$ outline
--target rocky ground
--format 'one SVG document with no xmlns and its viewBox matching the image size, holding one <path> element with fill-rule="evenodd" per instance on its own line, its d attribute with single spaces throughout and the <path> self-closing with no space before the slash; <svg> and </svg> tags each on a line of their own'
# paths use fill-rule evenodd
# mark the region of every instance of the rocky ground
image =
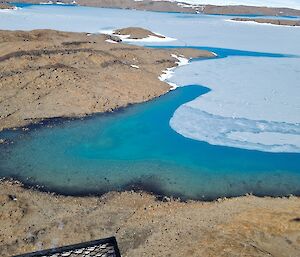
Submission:
<svg viewBox="0 0 300 257">
<path fill-rule="evenodd" d="M 156 34 L 148 30 L 136 27 L 129 27 L 127 28 L 119 29 L 113 32 L 115 33 L 112 34 L 124 36 L 129 35 L 128 39 L 142 39 L 146 38 L 150 36 L 153 36 L 159 38 L 165 38 L 164 36 Z"/>
<path fill-rule="evenodd" d="M 300 26 L 300 20 L 293 20 L 277 19 L 273 19 L 255 18 L 234 18 L 233 21 L 250 21 L 258 23 L 269 24 L 277 25 L 288 26 Z"/>
<path fill-rule="evenodd" d="M 204 7 L 203 12 L 203 13 L 208 14 L 214 14 L 231 15 L 229 14 L 236 15 L 257 15 L 276 16 L 300 16 L 300 10 L 298 10 L 287 8 L 273 8 L 267 7 L 245 6 L 217 6 L 209 5 Z"/>
<path fill-rule="evenodd" d="M 0 2 L 0 9 L 13 9 L 14 7 L 13 6 L 9 4 L 4 2 Z"/>
<path fill-rule="evenodd" d="M 250 196 L 212 202 L 189 201 L 185 203 L 166 198 L 161 202 L 148 193 L 128 192 L 112 192 L 100 197 L 66 197 L 25 189 L 17 182 L 0 181 L 0 256 L 6 256 L 116 235 L 123 256 L 133 257 L 152 256 L 195 256 L 199 257 L 232 256 L 253 256 L 296 257 L 300 256 L 300 199 L 296 197 L 282 198 L 259 198 Z M 169 85 L 158 80 L 158 76 L 168 67 L 174 66 L 177 60 L 170 54 L 183 55 L 187 57 L 210 57 L 212 53 L 187 49 L 157 50 L 118 43 L 110 43 L 105 40 L 120 41 L 114 37 L 103 35 L 89 35 L 82 33 L 69 33 L 45 30 L 28 32 L 14 31 L 0 31 L 0 125 L 2 129 L 25 125 L 40 119 L 61 116 L 78 116 L 98 112 L 108 111 L 133 103 L 142 102 L 168 92 Z"/>
<path fill-rule="evenodd" d="M 176 66 L 177 59 L 171 56 L 171 54 L 183 55 L 189 58 L 194 57 L 214 57 L 211 52 L 188 49 L 182 49 L 162 50 L 145 48 L 121 43 L 110 43 L 121 40 L 107 35 L 88 35 L 84 33 L 71 33 L 46 30 L 38 30 L 30 32 L 14 31 L 0 31 L 0 88 L 1 92 L 0 99 L 0 129 L 23 126 L 45 118 L 82 116 L 99 112 L 111 111 L 117 108 L 126 106 L 133 103 L 140 103 L 161 95 L 169 91 L 170 87 L 167 83 L 161 82 L 158 78 L 166 68 Z M 147 30 L 137 29 L 137 34 L 148 34 Z M 135 32 L 134 28 L 130 28 L 130 32 Z"/>
<path fill-rule="evenodd" d="M 151 11 L 170 12 L 196 13 L 213 14 L 222 14 L 229 15 L 227 14 L 246 15 L 253 14 L 257 15 L 278 16 L 300 16 L 300 10 L 298 10 L 287 8 L 273 8 L 267 7 L 245 6 L 227 6 L 205 5 L 191 5 L 184 3 L 180 3 L 168 1 L 159 1 L 145 0 L 141 1 L 127 0 L 76 0 L 76 4 L 83 6 L 99 7 L 104 8 L 114 8 L 131 9 Z M 38 4 L 44 1 L 38 0 L 19 0 L 18 2 L 30 3 L 34 3 Z M 58 2 L 62 2 L 68 4 L 72 4 L 74 0 L 59 0 L 55 1 L 51 1 L 54 3 Z"/>
<path fill-rule="evenodd" d="M 252 196 L 248 196 L 211 202 L 202 202 L 192 201 L 184 203 L 173 200 L 158 201 L 154 196 L 144 193 L 126 192 L 120 193 L 112 192 L 100 197 L 68 197 L 53 195 L 22 188 L 22 186 L 13 182 L 1 182 L 0 189 L 0 253 L 2 257 L 26 252 L 106 237 L 116 235 L 122 256 L 135 257 L 195 256 L 200 257 L 251 256 L 296 257 L 300 256 L 300 199 L 296 197 L 284 198 L 259 198 Z"/>
</svg>

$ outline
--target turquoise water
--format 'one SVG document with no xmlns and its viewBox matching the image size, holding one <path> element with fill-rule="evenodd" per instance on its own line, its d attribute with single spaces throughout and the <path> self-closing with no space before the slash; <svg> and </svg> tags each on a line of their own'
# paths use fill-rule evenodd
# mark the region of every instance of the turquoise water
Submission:
<svg viewBox="0 0 300 257">
<path fill-rule="evenodd" d="M 199 199 L 210 200 L 224 196 L 236 196 L 251 193 L 258 195 L 268 195 L 275 196 L 293 194 L 300 195 L 300 154 L 269 153 L 225 147 L 213 146 L 206 143 L 185 138 L 178 134 L 170 128 L 169 121 L 174 112 L 180 105 L 208 92 L 207 88 L 196 86 L 187 86 L 171 92 L 164 96 L 143 104 L 133 105 L 110 114 L 95 115 L 84 119 L 47 121 L 44 125 L 31 126 L 29 131 L 5 131 L 1 133 L 0 137 L 8 139 L 12 143 L 0 145 L 0 176 L 6 176 L 18 179 L 29 185 L 42 185 L 44 190 L 57 192 L 61 194 L 72 195 L 78 195 L 101 194 L 111 190 L 122 190 L 134 188 L 142 189 L 162 195 L 171 195 L 187 199 Z"/>
<path fill-rule="evenodd" d="M 279 16 L 267 16 L 259 14 L 210 14 L 212 15 L 206 14 L 206 16 L 223 16 L 227 17 L 228 16 L 243 17 L 247 17 L 251 18 L 260 17 L 273 18 L 275 19 L 279 17 L 289 19 L 296 19 L 300 17 L 298 16 L 285 16 L 287 15 Z M 11 5 L 21 8 L 28 8 L 38 6 L 51 6 L 58 7 L 56 6 L 63 7 L 71 7 L 80 6 L 76 4 L 58 4 L 52 3 L 54 4 L 48 4 L 46 0 L 45 2 L 46 4 L 23 3 L 19 2 L 10 2 Z M 197 19 L 199 15 L 203 15 L 201 14 L 183 14 L 179 12 L 164 12 L 162 13 L 180 14 L 182 14 L 177 16 L 177 18 L 182 19 Z M 111 8 L 114 9 L 118 9 L 116 8 Z"/>
<path fill-rule="evenodd" d="M 240 50 L 233 49 L 223 48 L 204 46 L 183 46 L 161 45 L 146 45 L 146 47 L 152 48 L 165 49 L 188 48 L 190 49 L 205 50 L 216 53 L 217 54 L 216 58 L 237 57 L 258 57 L 279 58 L 299 58 L 299 56 L 298 55 L 286 54 L 275 53 L 261 52 L 252 51 Z M 203 58 L 196 58 L 191 60 L 191 61 L 195 61 L 204 60 Z M 211 59 L 213 58 L 208 58 Z"/>
<path fill-rule="evenodd" d="M 30 130 L 5 131 L 0 133 L 0 138 L 6 138 L 10 143 L 0 145 L 0 177 L 12 177 L 20 180 L 27 185 L 39 185 L 45 190 L 67 195 L 78 195 L 101 194 L 111 190 L 121 190 L 137 188 L 153 192 L 157 194 L 178 196 L 184 199 L 199 199 L 210 200 L 224 196 L 237 196 L 251 193 L 262 196 L 266 195 L 277 196 L 292 194 L 300 195 L 300 154 L 267 153 L 227 147 L 213 146 L 206 143 L 185 138 L 170 128 L 169 122 L 175 110 L 181 105 L 209 91 L 209 89 L 195 85 L 178 89 L 150 102 L 129 107 L 110 114 L 95 115 L 84 119 L 47 121 L 40 125 L 30 126 Z M 271 37 L 262 25 L 259 32 L 250 29 L 245 31 L 243 25 L 238 25 L 241 29 L 221 23 L 217 26 L 212 17 L 198 15 L 192 16 L 208 22 L 202 24 L 186 19 L 175 19 L 178 15 L 161 14 L 119 10 L 105 10 L 89 8 L 58 6 L 24 6 L 28 9 L 33 9 L 33 12 L 20 11 L 22 15 L 3 16 L 1 24 L 6 24 L 4 28 L 17 29 L 50 28 L 54 29 L 95 32 L 107 26 L 117 27 L 136 26 L 144 26 L 154 31 L 160 31 L 164 34 L 181 39 L 177 44 L 196 45 L 200 44 L 248 49 L 298 53 L 289 43 L 298 38 L 294 31 L 295 39 L 282 30 L 279 37 Z M 216 52 L 221 59 L 231 56 L 248 56 L 278 58 L 288 58 L 293 56 L 281 54 L 260 53 L 248 51 L 239 51 L 230 49 L 203 47 L 194 47 Z M 270 44 L 272 38 L 279 45 L 284 45 L 284 48 L 277 48 Z M 267 46 L 256 47 L 258 41 Z M 123 19 L 110 19 L 121 15 Z M 283 37 L 285 42 L 279 42 Z"/>
<path fill-rule="evenodd" d="M 53 6 L 70 7 L 74 7 L 78 5 L 74 4 L 49 4 L 47 2 L 49 1 L 45 1 L 45 3 L 46 3 L 48 4 L 40 4 L 28 3 L 14 2 L 10 2 L 11 5 L 21 8 L 28 8 L 36 6 Z"/>
</svg>

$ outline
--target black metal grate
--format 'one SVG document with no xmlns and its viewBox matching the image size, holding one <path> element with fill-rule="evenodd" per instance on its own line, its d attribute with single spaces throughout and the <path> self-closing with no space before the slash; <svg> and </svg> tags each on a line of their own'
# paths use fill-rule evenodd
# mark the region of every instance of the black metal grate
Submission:
<svg viewBox="0 0 300 257">
<path fill-rule="evenodd" d="M 16 257 L 121 257 L 118 247 L 117 242 L 115 237 L 108 238 L 92 241 L 56 248 L 29 253 L 15 256 Z"/>
</svg>

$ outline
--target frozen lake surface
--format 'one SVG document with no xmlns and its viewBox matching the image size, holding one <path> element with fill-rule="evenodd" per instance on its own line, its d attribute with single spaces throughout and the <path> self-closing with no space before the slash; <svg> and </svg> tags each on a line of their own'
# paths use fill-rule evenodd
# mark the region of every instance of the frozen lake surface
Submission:
<svg viewBox="0 0 300 257">
<path fill-rule="evenodd" d="M 125 10 L 105 9 L 70 6 L 50 6 L 30 5 L 22 9 L 1 13 L 0 18 L 0 29 L 27 30 L 42 28 L 95 33 L 99 31 L 131 26 L 139 26 L 178 39 L 172 42 L 172 46 L 216 47 L 239 50 L 283 54 L 287 58 L 271 58 L 267 56 L 240 56 L 232 55 L 217 59 L 200 62 L 194 62 L 189 65 L 178 68 L 170 81 L 180 86 L 195 84 L 202 85 L 212 89 L 209 93 L 194 100 L 182 106 L 175 112 L 170 125 L 178 132 L 187 137 L 208 142 L 212 144 L 276 152 L 300 152 L 300 57 L 300 28 L 250 24 L 227 21 L 231 17 L 146 12 Z M 223 127 L 218 131 L 204 128 L 208 126 L 219 126 Z M 200 122 L 205 112 L 205 122 Z M 241 120 L 245 121 L 242 126 L 239 125 Z M 219 122 L 225 119 L 227 122 Z"/>
<path fill-rule="evenodd" d="M 125 188 L 132 184 L 160 193 L 198 199 L 212 199 L 222 196 L 240 195 L 252 192 L 258 195 L 275 195 L 300 194 L 300 34 L 300 28 L 250 24 L 227 21 L 232 17 L 148 12 L 67 6 L 50 6 L 28 5 L 22 9 L 0 12 L 0 29 L 27 30 L 44 28 L 92 33 L 131 26 L 143 27 L 178 40 L 164 43 L 146 43 L 150 47 L 192 47 L 210 50 L 218 54 L 218 58 L 207 60 L 193 60 L 189 65 L 178 67 L 169 82 L 188 87 L 180 88 L 159 100 L 130 108 L 123 113 L 80 121 L 59 124 L 53 128 L 37 128 L 28 133 L 18 132 L 14 133 L 6 132 L 0 136 L 10 137 L 18 143 L 1 147 L 0 158 L 0 171 L 2 175 L 15 177 L 30 184 L 44 185 L 46 189 L 69 194 L 86 194 Z M 156 132 L 156 121 L 160 124 L 161 130 Z M 200 85 L 206 87 L 192 86 L 187 85 Z"/>
<path fill-rule="evenodd" d="M 273 7 L 284 7 L 296 9 L 300 9 L 300 2 L 297 0 L 175 0 L 175 1 L 180 2 L 196 5 L 206 4 L 211 5 L 219 5 L 223 6 L 228 5 L 239 5 L 252 6 Z M 173 2 L 174 0 L 169 0 Z"/>
</svg>

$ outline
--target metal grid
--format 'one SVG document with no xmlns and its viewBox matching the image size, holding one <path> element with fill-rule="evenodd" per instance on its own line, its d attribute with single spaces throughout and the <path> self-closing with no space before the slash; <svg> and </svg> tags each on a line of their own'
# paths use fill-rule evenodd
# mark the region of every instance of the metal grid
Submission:
<svg viewBox="0 0 300 257">
<path fill-rule="evenodd" d="M 115 237 L 110 238 L 102 239 L 73 245 L 65 246 L 59 248 L 55 248 L 31 253 L 20 255 L 14 257 L 121 257 L 117 244 Z"/>
</svg>

